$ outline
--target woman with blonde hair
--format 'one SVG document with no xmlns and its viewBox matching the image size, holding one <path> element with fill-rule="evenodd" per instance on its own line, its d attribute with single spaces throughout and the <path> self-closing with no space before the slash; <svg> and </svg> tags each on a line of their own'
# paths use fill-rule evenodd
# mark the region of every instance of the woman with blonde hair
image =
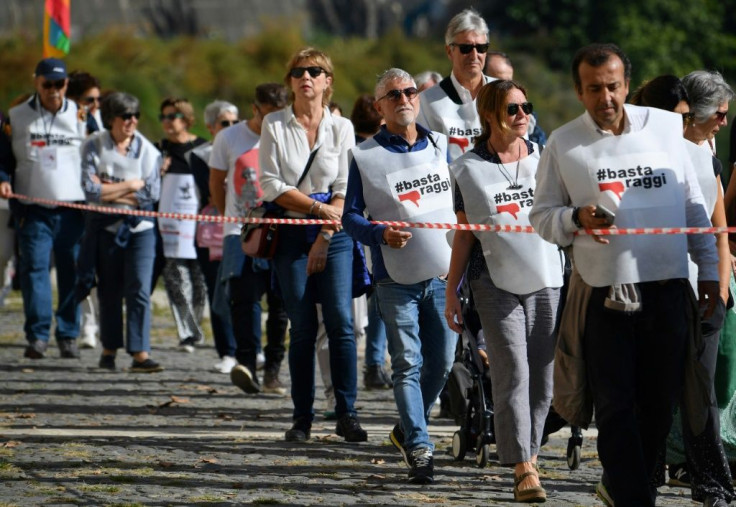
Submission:
<svg viewBox="0 0 736 507">
<path fill-rule="evenodd" d="M 354 405 L 357 394 L 357 355 L 351 310 L 353 242 L 337 225 L 296 226 L 280 225 L 279 243 L 272 263 L 291 324 L 289 363 L 292 384 L 291 395 L 294 404 L 293 425 L 285 434 L 286 441 L 302 442 L 309 439 L 314 412 L 315 382 L 315 345 L 318 329 L 317 303 L 321 303 L 329 345 L 332 382 L 336 401 L 335 411 L 338 418 L 336 433 L 351 442 L 365 441 L 368 435 L 360 426 Z M 263 199 L 278 206 L 287 217 L 324 219 L 337 221 L 341 219 L 348 174 L 348 151 L 354 144 L 354 130 L 349 120 L 333 115 L 328 107 L 332 93 L 333 67 L 330 58 L 319 50 L 307 48 L 299 51 L 291 58 L 285 78 L 292 104 L 284 109 L 268 114 L 263 121 L 259 153 Z"/>
</svg>

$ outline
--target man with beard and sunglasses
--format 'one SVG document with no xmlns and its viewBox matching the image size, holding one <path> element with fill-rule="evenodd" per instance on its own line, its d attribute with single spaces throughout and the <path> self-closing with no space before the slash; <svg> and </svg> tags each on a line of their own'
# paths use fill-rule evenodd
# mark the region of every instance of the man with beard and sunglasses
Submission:
<svg viewBox="0 0 736 507">
<path fill-rule="evenodd" d="M 481 126 L 476 109 L 475 98 L 483 85 L 495 79 L 484 75 L 487 52 L 489 48 L 487 24 L 474 9 L 465 9 L 451 19 L 445 33 L 445 51 L 452 64 L 451 74 L 435 85 L 420 94 L 421 111 L 418 122 L 428 128 L 442 133 L 448 136 L 449 140 L 448 150 L 451 160 L 454 160 L 471 148 L 473 138 L 481 134 Z"/>
<path fill-rule="evenodd" d="M 85 197 L 81 185 L 81 164 L 79 147 L 85 136 L 85 123 L 79 119 L 77 104 L 65 98 L 68 82 L 66 64 L 59 59 L 47 58 L 37 64 L 34 76 L 35 94 L 9 111 L 11 130 L 12 155 L 16 163 L 0 167 L 0 197 L 8 199 L 13 192 L 26 196 L 64 202 L 84 201 Z M 28 343 L 24 356 L 33 359 L 44 358 L 48 344 L 52 319 L 52 290 L 49 273 L 49 260 L 53 251 L 57 272 L 58 302 L 56 313 L 56 339 L 62 358 L 79 358 L 76 340 L 79 333 L 80 317 L 79 308 L 74 296 L 76 273 L 75 265 L 84 223 L 81 211 L 49 204 L 37 204 L 32 201 L 13 199 L 10 204 L 14 216 L 19 249 L 19 274 L 24 306 L 25 319 L 24 330 Z"/>
<path fill-rule="evenodd" d="M 433 447 L 427 429 L 431 409 L 445 383 L 453 361 L 456 336 L 447 326 L 444 319 L 446 276 L 449 268 L 450 250 L 443 230 L 409 229 L 373 224 L 369 220 L 404 220 L 414 222 L 454 222 L 446 136 L 429 130 L 415 122 L 420 110 L 415 82 L 407 72 L 392 67 L 381 75 L 375 89 L 375 107 L 386 121 L 377 134 L 352 149 L 344 211 L 342 222 L 347 233 L 370 248 L 379 309 L 385 325 L 392 368 L 393 389 L 400 420 L 390 434 L 390 440 L 401 453 L 410 470 L 408 482 L 422 484 L 433 483 Z"/>
</svg>

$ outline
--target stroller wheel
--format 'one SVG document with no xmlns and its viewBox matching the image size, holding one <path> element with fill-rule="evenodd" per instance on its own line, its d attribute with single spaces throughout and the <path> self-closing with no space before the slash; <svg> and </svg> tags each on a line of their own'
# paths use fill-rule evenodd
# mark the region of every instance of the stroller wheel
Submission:
<svg viewBox="0 0 736 507">
<path fill-rule="evenodd" d="M 581 459 L 581 446 L 578 445 L 568 446 L 567 463 L 570 470 L 575 470 L 579 468 Z"/>
<path fill-rule="evenodd" d="M 463 460 L 466 454 L 467 448 L 467 438 L 463 430 L 459 430 L 454 433 L 452 443 L 452 453 L 455 460 L 459 461 Z"/>
<path fill-rule="evenodd" d="M 476 459 L 476 463 L 479 468 L 485 468 L 489 462 L 490 452 L 490 445 L 484 444 L 477 450 Z"/>
</svg>

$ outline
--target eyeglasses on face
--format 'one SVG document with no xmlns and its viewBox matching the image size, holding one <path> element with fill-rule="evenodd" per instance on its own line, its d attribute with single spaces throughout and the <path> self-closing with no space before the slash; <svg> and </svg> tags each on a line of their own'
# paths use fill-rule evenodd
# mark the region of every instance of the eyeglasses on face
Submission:
<svg viewBox="0 0 736 507">
<path fill-rule="evenodd" d="M 182 113 L 178 112 L 177 113 L 161 114 L 159 116 L 159 120 L 162 121 L 166 120 L 171 121 L 173 121 L 178 118 L 179 119 L 183 118 L 184 116 Z"/>
<path fill-rule="evenodd" d="M 125 121 L 128 121 L 135 117 L 136 120 L 140 118 L 140 112 L 136 111 L 138 112 L 129 112 L 118 115 L 118 117 L 119 117 Z"/>
<path fill-rule="evenodd" d="M 62 89 L 66 84 L 66 80 L 64 79 L 59 79 L 61 80 L 49 81 L 45 81 L 42 83 L 42 87 L 47 90 L 52 89 L 50 88 L 55 88 L 58 90 Z"/>
<path fill-rule="evenodd" d="M 726 117 L 728 113 L 728 111 L 723 112 L 721 111 L 716 111 L 714 114 L 716 115 L 717 119 L 720 122 L 727 118 Z"/>
<path fill-rule="evenodd" d="M 530 102 L 525 102 L 520 104 L 514 103 L 509 103 L 507 106 L 507 112 L 509 116 L 516 116 L 520 108 L 526 115 L 530 115 L 533 111 L 533 104 Z"/>
<path fill-rule="evenodd" d="M 101 102 L 100 101 L 100 97 L 90 96 L 86 96 L 81 99 L 81 102 L 88 104 L 97 103 Z"/>
<path fill-rule="evenodd" d="M 489 48 L 489 43 L 477 44 L 469 44 L 455 43 L 451 43 L 450 46 L 457 47 L 462 54 L 469 54 L 474 48 L 479 54 L 483 54 L 487 52 Z"/>
<path fill-rule="evenodd" d="M 415 87 L 409 87 L 402 89 L 396 89 L 388 91 L 386 94 L 378 99 L 379 101 L 387 98 L 392 101 L 399 101 L 402 94 L 406 96 L 407 100 L 411 100 L 415 98 L 418 94 L 418 89 Z"/>
<path fill-rule="evenodd" d="M 225 128 L 238 123 L 240 121 L 238 120 L 223 120 L 219 122 L 219 123 L 221 127 Z"/>
<path fill-rule="evenodd" d="M 686 113 L 682 113 L 683 127 L 687 127 L 693 124 L 695 116 L 695 112 L 684 112 Z"/>
<path fill-rule="evenodd" d="M 325 69 L 318 66 L 310 66 L 308 67 L 294 67 L 289 71 L 289 75 L 293 78 L 301 78 L 304 74 L 305 70 L 313 78 L 318 77 L 321 73 L 325 72 L 326 73 Z"/>
</svg>

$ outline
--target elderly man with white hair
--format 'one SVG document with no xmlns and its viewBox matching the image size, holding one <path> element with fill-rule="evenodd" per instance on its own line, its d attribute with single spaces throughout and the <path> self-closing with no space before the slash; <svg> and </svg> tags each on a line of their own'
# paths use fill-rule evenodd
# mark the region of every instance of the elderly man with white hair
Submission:
<svg viewBox="0 0 736 507">
<path fill-rule="evenodd" d="M 443 317 L 446 281 L 451 252 L 443 231 L 419 229 L 410 231 L 391 226 L 371 224 L 370 220 L 405 220 L 417 222 L 454 222 L 450 176 L 447 163 L 447 137 L 415 123 L 420 109 L 417 89 L 411 75 L 400 69 L 392 68 L 381 74 L 375 89 L 376 107 L 386 123 L 376 135 L 353 148 L 342 223 L 347 233 L 370 248 L 379 307 L 385 324 L 393 373 L 393 388 L 400 419 L 390 434 L 390 440 L 401 453 L 410 469 L 409 482 L 420 484 L 433 483 L 433 447 L 427 429 L 431 408 L 444 385 L 453 361 L 456 336 L 447 326 Z"/>
</svg>

